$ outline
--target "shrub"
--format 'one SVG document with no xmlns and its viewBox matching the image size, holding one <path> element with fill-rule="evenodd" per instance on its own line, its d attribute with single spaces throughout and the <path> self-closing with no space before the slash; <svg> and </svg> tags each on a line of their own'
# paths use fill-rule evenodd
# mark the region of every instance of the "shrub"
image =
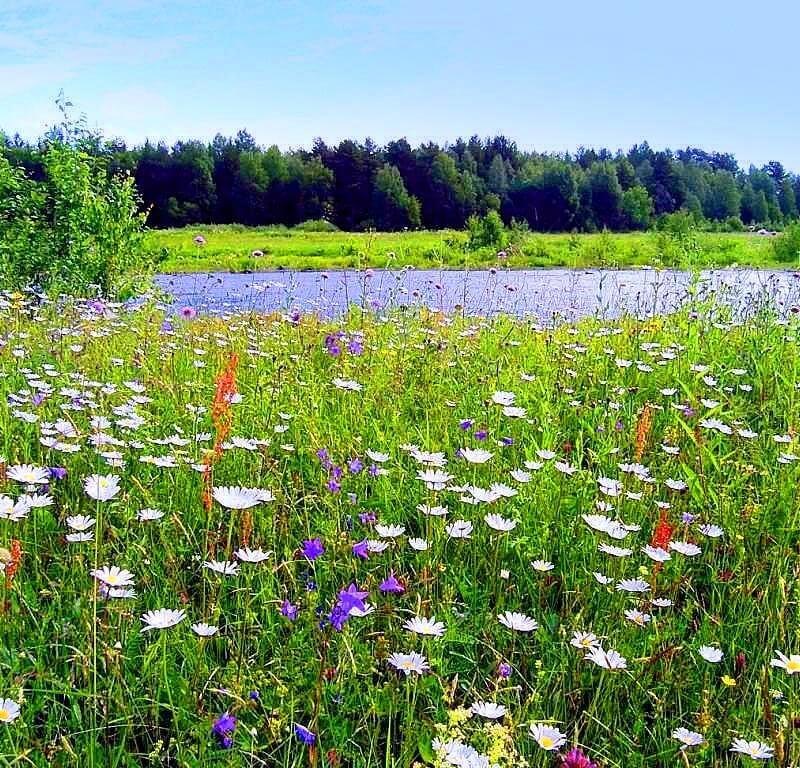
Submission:
<svg viewBox="0 0 800 768">
<path fill-rule="evenodd" d="M 688 268 L 695 264 L 702 251 L 698 238 L 697 217 L 688 211 L 679 211 L 674 213 L 662 216 L 658 221 L 654 237 L 656 250 L 661 263 L 670 267 Z"/>
<path fill-rule="evenodd" d="M 584 252 L 588 256 L 590 260 L 600 265 L 609 267 L 616 266 L 619 260 L 618 242 L 605 227 L 601 233 L 591 238 L 588 243 Z"/>
<path fill-rule="evenodd" d="M 500 249 L 505 247 L 508 241 L 506 229 L 498 212 L 491 209 L 484 217 L 471 216 L 467 222 L 468 238 L 469 236 L 468 247 L 472 250 L 485 247 Z"/>
<path fill-rule="evenodd" d="M 509 233 L 508 244 L 514 246 L 520 246 L 527 240 L 530 235 L 530 228 L 526 219 L 518 220 L 512 218 L 509 227 Z"/>
<path fill-rule="evenodd" d="M 127 175 L 109 175 L 105 157 L 86 152 L 68 129 L 58 137 L 48 141 L 43 156 L 44 180 L 35 182 L 23 169 L 14 167 L 0 155 L 0 280 L 4 286 L 19 288 L 31 286 L 79 294 L 98 293 L 109 296 L 119 291 L 126 276 L 143 266 L 142 240 L 146 215 L 140 211 L 140 200 L 131 177 Z"/>
<path fill-rule="evenodd" d="M 313 220 L 308 220 L 297 224 L 293 229 L 306 232 L 336 232 L 340 230 L 336 225 L 324 219 L 317 219 Z"/>
<path fill-rule="evenodd" d="M 773 239 L 771 243 L 775 260 L 782 262 L 790 262 L 800 260 L 800 222 L 795 222 L 787 227 L 780 235 Z"/>
<path fill-rule="evenodd" d="M 727 218 L 724 223 L 724 231 L 731 232 L 745 232 L 745 227 L 740 218 L 735 216 Z"/>
<path fill-rule="evenodd" d="M 38 272 L 47 268 L 49 251 L 47 233 L 41 224 L 46 214 L 45 203 L 46 197 L 42 188 L 31 180 L 21 168 L 15 168 L 0 153 L 0 286 L 15 286 L 23 282 L 14 278 L 26 271 Z"/>
<path fill-rule="evenodd" d="M 656 230 L 675 236 L 683 237 L 691 235 L 697 228 L 698 218 L 695 214 L 685 210 L 680 210 L 673 213 L 661 215 L 656 222 Z"/>
</svg>

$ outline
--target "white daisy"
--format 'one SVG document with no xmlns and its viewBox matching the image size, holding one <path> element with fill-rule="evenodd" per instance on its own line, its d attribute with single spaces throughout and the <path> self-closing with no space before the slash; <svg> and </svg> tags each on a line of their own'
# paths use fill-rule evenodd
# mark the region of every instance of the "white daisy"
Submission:
<svg viewBox="0 0 800 768">
<path fill-rule="evenodd" d="M 488 526 L 494 530 L 502 532 L 508 532 L 514 529 L 517 525 L 517 521 L 515 520 L 505 518 L 498 514 L 486 514 L 484 519 Z"/>
<path fill-rule="evenodd" d="M 13 465 L 8 467 L 6 471 L 6 476 L 12 480 L 29 485 L 43 485 L 50 482 L 50 475 L 48 469 L 29 464 L 22 465 Z"/>
<path fill-rule="evenodd" d="M 234 576 L 239 574 L 239 564 L 231 561 L 203 561 L 203 567 L 218 574 L 226 576 Z"/>
<path fill-rule="evenodd" d="M 672 541 L 668 544 L 670 549 L 688 557 L 693 557 L 702 553 L 702 551 L 700 547 L 690 542 L 680 541 Z"/>
<path fill-rule="evenodd" d="M 66 519 L 67 526 L 72 530 L 82 532 L 87 531 L 95 525 L 95 519 L 89 516 L 84 515 L 68 516 Z"/>
<path fill-rule="evenodd" d="M 672 732 L 672 737 L 682 743 L 681 750 L 687 749 L 689 747 L 702 745 L 706 741 L 702 734 L 689 730 L 683 727 L 679 727 Z"/>
<path fill-rule="evenodd" d="M 590 650 L 593 648 L 600 646 L 600 640 L 592 633 L 575 631 L 571 640 L 570 641 L 570 645 L 580 650 Z"/>
<path fill-rule="evenodd" d="M 788 657 L 779 651 L 775 651 L 777 658 L 771 659 L 770 666 L 784 669 L 789 675 L 800 673 L 800 655 L 793 654 Z"/>
<path fill-rule="evenodd" d="M 264 551 L 260 549 L 255 549 L 255 550 L 245 547 L 234 552 L 234 554 L 238 560 L 250 563 L 260 563 L 270 558 L 273 552 L 269 551 Z"/>
<path fill-rule="evenodd" d="M 539 723 L 530 725 L 530 734 L 532 737 L 543 750 L 550 751 L 554 751 L 566 744 L 567 737 L 558 728 Z"/>
<path fill-rule="evenodd" d="M 774 749 L 768 745 L 755 740 L 749 741 L 739 738 L 735 738 L 729 751 L 745 755 L 755 759 L 765 760 L 770 759 L 774 756 Z"/>
<path fill-rule="evenodd" d="M 185 619 L 186 612 L 182 609 L 177 610 L 161 608 L 163 609 L 152 610 L 147 612 L 141 616 L 141 621 L 145 624 L 140 631 L 143 633 L 153 629 L 166 629 L 175 626 Z"/>
<path fill-rule="evenodd" d="M 596 646 L 589 651 L 584 658 L 603 668 L 613 671 L 619 670 L 627 668 L 627 660 L 614 650 L 605 650 L 600 646 Z"/>
<path fill-rule="evenodd" d="M 261 503 L 273 501 L 274 497 L 271 492 L 262 489 L 233 486 L 234 487 L 213 487 L 213 498 L 222 506 L 229 509 L 249 509 Z"/>
<path fill-rule="evenodd" d="M 698 648 L 699 655 L 705 660 L 710 663 L 718 663 L 722 660 L 724 655 L 722 651 L 718 648 L 710 646 L 703 645 Z"/>
<path fill-rule="evenodd" d="M 0 699 L 0 723 L 9 724 L 19 717 L 20 713 L 20 706 L 15 701 L 5 698 L 7 699 Z"/>
<path fill-rule="evenodd" d="M 116 566 L 104 566 L 89 572 L 91 576 L 105 584 L 112 587 L 124 587 L 134 585 L 134 578 L 131 572 L 120 568 Z"/>
<path fill-rule="evenodd" d="M 120 478 L 115 475 L 103 475 L 93 474 L 84 479 L 84 492 L 92 499 L 103 502 L 113 499 L 120 492 Z"/>
<path fill-rule="evenodd" d="M 413 617 L 405 622 L 403 626 L 407 630 L 416 634 L 433 637 L 442 637 L 446 630 L 446 625 L 442 622 L 437 622 L 434 617 L 429 619 L 424 617 Z"/>
<path fill-rule="evenodd" d="M 375 527 L 376 532 L 382 537 L 387 538 L 395 538 L 405 534 L 405 526 L 396 524 L 390 525 L 377 524 Z"/>
<path fill-rule="evenodd" d="M 497 617 L 500 623 L 512 630 L 526 633 L 534 631 L 539 628 L 537 622 L 532 618 L 522 613 L 507 611 Z"/>
<path fill-rule="evenodd" d="M 192 630 L 192 631 L 200 637 L 211 637 L 219 632 L 219 628 L 216 626 L 201 622 L 190 625 Z"/>
<path fill-rule="evenodd" d="M 402 672 L 407 676 L 412 673 L 421 674 L 430 669 L 429 665 L 424 656 L 415 652 L 407 654 L 401 653 L 393 653 L 389 656 L 388 661 L 394 668 Z"/>
<path fill-rule="evenodd" d="M 446 526 L 445 530 L 450 538 L 465 539 L 470 538 L 473 530 L 473 526 L 471 522 L 462 520 L 458 520 Z"/>
<path fill-rule="evenodd" d="M 461 456 L 468 462 L 475 464 L 483 464 L 490 460 L 494 454 L 488 451 L 481 449 L 476 449 L 465 448 L 461 449 Z"/>
<path fill-rule="evenodd" d="M 650 590 L 650 585 L 645 581 L 641 579 L 623 579 L 618 582 L 616 586 L 616 590 L 634 593 L 643 593 Z"/>
<path fill-rule="evenodd" d="M 503 705 L 492 702 L 478 701 L 471 705 L 470 710 L 472 713 L 487 719 L 497 719 L 503 717 L 508 709 Z"/>
</svg>

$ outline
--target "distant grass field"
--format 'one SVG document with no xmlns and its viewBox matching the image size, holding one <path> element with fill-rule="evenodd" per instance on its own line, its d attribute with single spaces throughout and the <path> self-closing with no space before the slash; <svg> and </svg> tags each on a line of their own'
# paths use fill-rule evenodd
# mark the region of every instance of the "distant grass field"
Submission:
<svg viewBox="0 0 800 768">
<path fill-rule="evenodd" d="M 156 258 L 159 271 L 171 273 L 207 271 L 241 272 L 282 268 L 296 270 L 415 266 L 419 268 L 445 268 L 484 267 L 499 263 L 496 249 L 468 250 L 466 233 L 455 231 L 420 231 L 397 233 L 314 232 L 282 227 L 251 228 L 229 225 L 150 231 L 146 237 L 146 249 Z M 549 234 L 531 233 L 506 249 L 507 257 L 502 263 L 513 268 L 536 267 L 620 267 L 642 265 L 688 268 L 737 265 L 760 266 L 779 266 L 774 260 L 770 239 L 747 233 L 696 233 L 681 238 L 657 232 L 617 234 Z M 193 240 L 200 234 L 206 241 L 198 246 Z"/>
</svg>

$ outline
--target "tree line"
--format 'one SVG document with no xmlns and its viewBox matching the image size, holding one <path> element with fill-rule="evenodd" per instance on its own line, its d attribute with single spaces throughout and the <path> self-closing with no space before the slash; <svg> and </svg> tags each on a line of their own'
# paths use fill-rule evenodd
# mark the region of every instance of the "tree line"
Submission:
<svg viewBox="0 0 800 768">
<path fill-rule="evenodd" d="M 677 151 L 652 149 L 646 141 L 624 152 L 583 148 L 569 155 L 524 151 L 506 137 L 459 139 L 451 144 L 426 143 L 413 148 L 404 137 L 381 146 L 372 141 L 345 140 L 332 147 L 318 138 L 310 149 L 287 150 L 259 145 L 245 129 L 232 137 L 217 135 L 211 143 L 194 140 L 129 147 L 121 140 L 107 140 L 83 130 L 79 137 L 82 152 L 102 158 L 109 174 L 125 173 L 134 179 L 151 227 L 177 227 L 202 223 L 293 226 L 306 221 L 324 219 L 342 230 L 381 230 L 463 228 L 470 217 L 497 211 L 507 225 L 515 221 L 538 231 L 632 230 L 649 228 L 660 216 L 682 210 L 719 227 L 778 226 L 798 218 L 800 176 L 791 174 L 777 161 L 744 170 L 732 154 L 706 151 L 691 147 Z M 44 159 L 49 143 L 65 139 L 56 127 L 35 143 L 0 133 L 0 154 L 34 181 L 45 176 Z"/>
</svg>

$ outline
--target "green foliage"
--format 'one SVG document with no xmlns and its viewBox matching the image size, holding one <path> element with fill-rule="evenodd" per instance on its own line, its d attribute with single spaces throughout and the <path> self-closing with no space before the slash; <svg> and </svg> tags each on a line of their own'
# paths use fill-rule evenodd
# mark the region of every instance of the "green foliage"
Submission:
<svg viewBox="0 0 800 768">
<path fill-rule="evenodd" d="M 258 269 L 328 269 L 395 266 L 399 263 L 421 267 L 462 267 L 470 233 L 456 230 L 358 233 L 333 231 L 329 223 L 312 222 L 309 226 L 248 228 L 237 225 L 203 226 L 170 230 L 150 230 L 145 237 L 144 247 L 148 258 L 159 260 L 159 270 L 168 272 L 191 271 L 237 271 Z M 514 267 L 595 266 L 606 263 L 609 249 L 596 247 L 603 234 L 572 233 L 568 234 L 540 233 L 530 228 L 526 219 L 512 220 L 506 245 L 514 247 Z M 775 263 L 770 239 L 747 233 L 716 234 L 702 231 L 693 223 L 697 249 L 693 263 L 706 266 L 722 266 L 734 263 L 768 267 Z M 613 239 L 614 261 L 620 266 L 663 263 L 663 251 L 658 246 L 658 238 L 645 232 L 610 233 L 605 237 Z M 475 267 L 497 265 L 497 247 L 470 249 L 469 264 Z M 192 240 L 199 233 L 207 241 L 199 248 Z M 250 254 L 256 249 L 265 254 L 254 264 Z"/>
<path fill-rule="evenodd" d="M 586 321 L 544 328 L 532 320 L 356 313 L 338 322 L 258 316 L 173 321 L 168 335 L 153 308 L 88 321 L 80 305 L 35 309 L 15 300 L 0 312 L 0 333 L 27 355 L 0 354 L 0 402 L 0 448 L 5 517 L 0 520 L 0 549 L 16 538 L 23 553 L 13 578 L 4 573 L 0 695 L 20 703 L 19 718 L 1 724 L 0 764 L 38 768 L 171 766 L 403 768 L 442 757 L 430 742 L 462 737 L 503 768 L 552 768 L 562 762 L 527 735 L 532 721 L 555 724 L 602 768 L 652 768 L 690 763 L 693 768 L 754 765 L 728 754 L 733 738 L 761 739 L 776 746 L 775 766 L 800 765 L 796 734 L 797 678 L 770 664 L 776 653 L 798 653 L 798 565 L 797 444 L 800 374 L 797 321 L 722 324 L 706 304 L 663 318 Z M 268 489 L 273 500 L 247 510 L 202 505 L 204 475 L 194 469 L 209 458 L 218 377 L 236 355 L 239 360 L 229 434 L 214 467 L 213 485 Z M 627 670 L 602 669 L 569 643 L 574 633 L 590 631 L 627 660 Z M 334 631 L 325 619 L 350 583 L 367 592 L 370 611 Z M 67 469 L 28 509 L 19 464 Z M 405 445 L 448 456 L 448 488 L 426 488 L 419 454 Z M 106 565 L 129 570 L 133 595 L 108 599 L 92 571 Z M 671 559 L 657 565 L 644 554 L 661 514 L 672 529 Z M 89 498 L 83 483 L 93 473 L 117 475 L 120 490 L 104 502 Z M 588 514 L 610 507 L 627 529 L 612 538 L 586 525 Z M 422 653 L 431 670 L 422 675 L 398 673 L 388 662 L 389 653 Z M 140 615 L 161 608 L 184 610 L 176 626 L 143 632 Z M 497 620 L 506 610 L 524 612 L 540 625 L 532 632 L 514 632 Z M 441 621 L 443 637 L 415 635 L 403 623 L 416 615 Z M 229 749 L 221 748 L 210 727 L 223 711 L 236 718 Z M 467 710 L 478 700 L 503 705 L 508 715 L 491 723 Z M 706 743 L 683 751 L 671 733 L 680 726 L 702 732 Z M 358 560 L 351 546 L 381 536 L 387 549 Z M 515 490 L 486 504 L 469 499 L 497 482 Z M 326 551 L 312 561 L 298 553 L 304 541 L 319 537 Z M 271 552 L 266 562 L 234 562 L 243 547 Z M 489 460 L 475 465 L 458 455 L 466 448 L 489 449 Z M 392 573 L 404 583 L 402 594 L 382 593 L 378 587 Z M 315 751 L 294 737 L 296 723 L 316 733 Z M 724 652 L 720 664 L 710 665 L 698 652 L 706 644 Z M 460 519 L 472 525 L 470 538 L 455 538 L 447 528 Z M 198 621 L 220 627 L 212 637 L 199 637 L 190 627 Z M 514 523 L 505 533 L 486 524 L 487 512 Z M 380 473 L 367 470 L 375 451 L 389 454 Z M 620 581 L 643 579 L 644 594 L 622 591 Z M 603 236 L 619 249 L 646 236 Z M 50 381 L 37 405 L 30 404 L 32 383 Z M 75 382 L 89 382 L 97 396 L 74 397 Z M 366 519 L 405 530 L 391 539 Z M 366 466 L 360 471 L 331 472 L 358 457 Z M 360 392 L 336 388 L 339 377 L 362 384 Z M 76 334 L 67 344 L 52 343 L 64 326 Z M 500 392 L 514 393 L 513 410 L 498 404 Z M 649 622 L 629 620 L 631 608 L 649 613 Z M 423 514 L 439 503 L 450 511 L 446 517 Z M 279 610 L 286 599 L 298 610 L 293 620 Z M 530 566 L 534 559 L 554 564 L 546 574 Z M 609 557 L 610 546 L 628 549 L 628 557 Z M 140 519 L 145 508 L 162 512 L 160 519 Z M 325 351 L 332 338 L 341 342 L 340 355 Z M 410 537 L 425 539 L 425 550 L 410 547 Z M 561 240 L 535 234 L 551 247 Z"/>
<path fill-rule="evenodd" d="M 497 250 L 504 248 L 508 242 L 508 234 L 497 211 L 491 210 L 484 217 L 471 216 L 467 223 L 467 227 L 470 249 L 489 248 Z"/>
<path fill-rule="evenodd" d="M 318 219 L 316 220 L 309 220 L 296 225 L 295 230 L 303 232 L 337 232 L 338 228 L 332 223 L 323 219 Z"/>
<path fill-rule="evenodd" d="M 502 157 L 498 154 L 493 159 L 489 167 L 487 174 L 487 185 L 490 191 L 502 198 L 507 192 L 509 185 L 505 164 Z"/>
<path fill-rule="evenodd" d="M 593 164 L 585 178 L 581 191 L 581 203 L 585 220 L 596 228 L 615 228 L 619 227 L 623 193 L 613 164 L 609 162 Z"/>
<path fill-rule="evenodd" d="M 584 256 L 588 256 L 592 262 L 602 267 L 616 267 L 620 266 L 618 242 L 607 229 L 603 229 L 584 249 Z"/>
<path fill-rule="evenodd" d="M 528 161 L 521 169 L 509 193 L 508 213 L 511 217 L 521 221 L 526 221 L 534 229 L 548 231 L 565 231 L 571 229 L 576 221 L 580 203 L 579 192 L 580 172 L 566 162 L 551 157 L 540 162 Z"/>
<path fill-rule="evenodd" d="M 702 247 L 699 240 L 696 217 L 686 212 L 677 212 L 659 218 L 654 236 L 660 263 L 668 267 L 691 268 L 697 265 L 702 253 Z"/>
<path fill-rule="evenodd" d="M 644 186 L 637 185 L 631 187 L 623 193 L 621 209 L 627 225 L 631 229 L 646 229 L 650 225 L 654 208 L 652 199 Z"/>
<path fill-rule="evenodd" d="M 742 232 L 746 229 L 740 218 L 736 216 L 731 216 L 722 223 L 722 231 L 731 232 Z"/>
<path fill-rule="evenodd" d="M 418 228 L 421 222 L 419 201 L 408 193 L 400 173 L 396 166 L 387 164 L 376 174 L 375 183 L 373 218 L 378 229 L 385 231 L 392 231 L 408 228 Z"/>
<path fill-rule="evenodd" d="M 796 262 L 800 261 L 800 223 L 796 222 L 788 227 L 778 236 L 771 243 L 775 259 L 780 262 L 785 263 Z"/>
<path fill-rule="evenodd" d="M 183 140 L 172 145 L 147 143 L 130 149 L 120 142 L 106 144 L 82 131 L 80 146 L 92 156 L 108 155 L 110 173 L 133 173 L 154 227 L 242 223 L 250 226 L 295 225 L 307 220 L 326 219 L 345 231 L 412 228 L 463 229 L 469 217 L 497 210 L 505 222 L 526 220 L 533 231 L 552 232 L 643 229 L 656 217 L 684 210 L 708 220 L 709 229 L 737 216 L 746 224 L 778 224 L 798 218 L 799 177 L 787 172 L 779 162 L 741 170 L 733 156 L 690 147 L 679 151 L 655 151 L 646 143 L 633 146 L 627 153 L 581 149 L 574 156 L 522 151 L 504 135 L 440 145 L 430 142 L 413 148 L 404 138 L 379 146 L 371 141 L 344 140 L 332 147 L 318 139 L 310 150 L 283 151 L 277 146 L 260 146 L 248 132 L 240 131 L 233 137 L 216 136 L 210 144 Z M 43 165 L 41 146 L 0 137 L 0 145 L 13 165 L 26 168 L 37 179 Z M 653 206 L 651 215 L 642 190 L 646 191 Z M 57 131 L 54 137 L 68 140 L 68 132 Z"/>
<path fill-rule="evenodd" d="M 142 240 L 145 216 L 139 209 L 139 199 L 131 176 L 107 176 L 106 164 L 67 144 L 53 143 L 45 155 L 48 220 L 45 224 L 49 232 L 51 250 L 49 263 L 17 275 L 17 281 L 36 283 L 74 293 L 83 293 L 95 287 L 103 295 L 111 294 L 118 288 L 123 277 L 133 270 L 142 268 Z"/>
<path fill-rule="evenodd" d="M 4 156 L 0 154 L 0 285 L 11 286 L 27 283 L 24 278 L 25 272 L 40 273 L 47 269 L 50 256 L 48 232 L 40 223 L 46 218 L 46 195 L 42 186 L 33 182 L 22 168 L 14 168 Z"/>
<path fill-rule="evenodd" d="M 798 208 L 795 194 L 791 179 L 786 177 L 781 180 L 779 194 L 779 203 L 781 211 L 784 217 L 789 219 L 796 218 L 798 214 Z"/>
<path fill-rule="evenodd" d="M 5 287 L 34 286 L 79 294 L 98 293 L 109 295 L 121 289 L 129 274 L 144 267 L 142 244 L 145 216 L 140 210 L 140 201 L 130 174 L 108 174 L 108 158 L 92 153 L 93 137 L 71 123 L 66 118 L 58 136 L 51 136 L 41 154 L 43 180 L 35 181 L 23 168 L 12 166 L 7 157 L 0 153 L 0 280 Z"/>
<path fill-rule="evenodd" d="M 703 213 L 708 219 L 722 220 L 740 215 L 741 205 L 741 193 L 732 174 L 721 171 L 708 176 L 708 190 Z"/>
<path fill-rule="evenodd" d="M 656 230 L 680 237 L 687 237 L 694 233 L 697 229 L 697 218 L 688 212 L 682 211 L 671 214 L 660 216 L 656 223 Z"/>
<path fill-rule="evenodd" d="M 104 164 L 75 147 L 54 141 L 43 156 L 45 180 L 38 183 L 31 180 L 22 170 L 11 167 L 5 158 L 0 157 L 0 278 L 4 285 L 18 287 L 33 285 L 76 293 L 97 292 L 109 294 L 119 287 L 124 276 L 132 270 L 143 268 L 142 240 L 145 215 L 139 211 L 139 199 L 130 176 L 108 176 Z"/>
</svg>

